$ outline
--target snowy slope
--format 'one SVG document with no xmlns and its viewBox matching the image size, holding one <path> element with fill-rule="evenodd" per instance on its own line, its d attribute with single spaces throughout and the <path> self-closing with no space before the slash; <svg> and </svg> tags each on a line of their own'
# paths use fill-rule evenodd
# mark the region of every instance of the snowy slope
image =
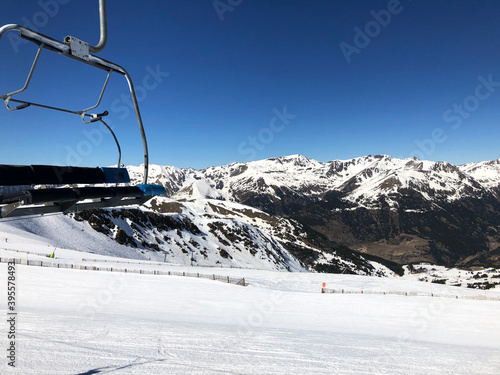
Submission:
<svg viewBox="0 0 500 375">
<path fill-rule="evenodd" d="M 176 264 L 219 265 L 236 267 L 302 271 L 307 269 L 298 261 L 272 237 L 247 224 L 228 219 L 213 219 L 202 217 L 190 211 L 183 214 L 153 215 L 146 209 L 133 208 L 125 210 L 105 210 L 66 216 L 62 215 L 0 223 L 0 237 L 9 239 L 9 243 L 24 243 L 32 239 L 41 243 L 58 247 L 87 251 L 98 254 L 125 257 L 132 259 L 144 259 L 162 261 Z M 226 237 L 234 233 L 240 233 L 239 237 L 234 236 Z"/>
<path fill-rule="evenodd" d="M 172 264 L 184 264 L 206 266 L 220 266 L 291 271 L 311 271 L 317 266 L 333 271 L 370 275 L 391 276 L 393 272 L 379 263 L 365 260 L 362 256 L 344 252 L 340 255 L 333 249 L 325 251 L 310 243 L 310 239 L 303 226 L 293 220 L 275 217 L 253 208 L 232 202 L 216 200 L 199 199 L 188 202 L 181 202 L 163 197 L 156 197 L 141 208 L 135 207 L 87 211 L 75 214 L 42 217 L 0 222 L 0 237 L 9 237 L 9 243 L 22 243 L 31 239 L 58 247 L 82 250 L 104 255 L 123 256 L 133 259 L 144 259 L 168 262 Z M 298 260 L 304 258 L 306 253 L 308 261 L 307 265 Z"/>
<path fill-rule="evenodd" d="M 492 161 L 485 161 L 477 163 L 468 163 L 463 165 L 458 168 L 464 172 L 471 176 L 485 186 L 491 188 L 498 188 L 500 185 L 500 159 Z"/>
<path fill-rule="evenodd" d="M 431 373 L 462 375 L 497 375 L 500 369 L 499 324 L 500 302 L 474 300 L 372 295 L 332 295 L 319 293 L 321 283 L 326 282 L 327 286 L 362 287 L 383 290 L 424 290 L 428 285 L 403 279 L 374 278 L 348 275 L 328 275 L 263 271 L 213 269 L 213 272 L 250 273 L 250 286 L 243 287 L 206 280 L 175 277 L 18 266 L 16 267 L 18 291 L 17 361 L 15 370 L 7 367 L 5 357 L 0 362 L 1 374 L 93 374 L 102 373 L 135 374 L 396 374 L 427 375 Z M 0 264 L 0 281 L 6 285 L 6 264 Z M 6 301 L 6 289 L 0 288 L 0 300 Z M 7 321 L 2 318 L 1 330 L 6 333 Z M 5 315 L 5 306 L 0 304 L 0 314 Z M 3 334 L 0 341 L 5 348 L 6 338 Z M 37 250 L 28 244 L 23 250 Z M 436 286 L 444 291 L 452 287 Z"/>
<path fill-rule="evenodd" d="M 317 269 L 317 267 L 333 267 L 339 272 L 343 272 L 367 275 L 390 276 L 395 276 L 394 272 L 378 262 L 366 260 L 360 255 L 345 252 L 341 254 L 333 249 L 323 249 L 312 245 L 310 236 L 303 225 L 291 219 L 287 219 L 270 215 L 260 210 L 233 202 L 201 198 L 190 202 L 182 202 L 183 212 L 187 212 L 195 221 L 198 216 L 209 216 L 214 219 L 242 222 L 273 238 L 273 243 L 278 243 L 286 249 L 295 249 L 294 256 L 301 258 L 302 253 L 308 253 L 308 268 Z M 164 198 L 155 198 L 148 205 L 155 206 L 159 202 L 169 201 Z M 302 270 L 295 265 L 295 269 Z M 287 251 L 288 256 L 292 256 Z"/>
<path fill-rule="evenodd" d="M 222 266 L 291 271 L 310 271 L 319 266 L 324 270 L 370 275 L 391 276 L 394 272 L 379 263 L 365 260 L 362 256 L 354 254 L 337 254 L 335 250 L 324 251 L 308 242 L 308 235 L 300 224 L 288 219 L 273 217 L 259 210 L 233 202 L 205 199 L 182 202 L 163 197 L 156 197 L 142 207 L 131 207 L 119 209 L 85 211 L 76 214 L 39 217 L 0 222 L 0 238 L 9 237 L 9 243 L 24 243 L 26 239 L 31 239 L 60 248 L 76 249 L 104 255 L 123 256 L 132 259 L 144 259 L 168 262 L 174 264 L 185 264 L 207 266 Z M 305 257 L 308 264 L 299 261 Z"/>
</svg>

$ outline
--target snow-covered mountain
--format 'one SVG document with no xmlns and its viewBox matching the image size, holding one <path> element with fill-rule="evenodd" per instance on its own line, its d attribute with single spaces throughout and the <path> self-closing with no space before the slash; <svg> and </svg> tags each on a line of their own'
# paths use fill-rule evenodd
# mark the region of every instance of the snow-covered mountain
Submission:
<svg viewBox="0 0 500 375">
<path fill-rule="evenodd" d="M 329 271 L 339 273 L 385 276 L 394 275 L 393 271 L 373 259 L 335 245 L 325 248 L 320 244 L 329 242 L 293 220 L 274 217 L 254 208 L 235 203 L 203 199 L 190 202 L 181 202 L 164 197 L 155 197 L 144 206 L 98 210 L 89 210 L 63 216 L 36 218 L 0 223 L 0 232 L 9 238 L 11 233 L 18 235 L 20 232 L 43 241 L 50 241 L 54 246 L 92 252 L 99 254 L 160 261 L 181 265 L 234 267 L 286 271 Z M 396 272 L 403 269 L 395 268 Z"/>
<path fill-rule="evenodd" d="M 95 230 L 126 246 L 149 252 L 149 256 L 173 263 L 209 266 L 225 266 L 264 269 L 298 271 L 322 270 L 327 271 L 381 276 L 394 274 L 391 270 L 373 258 L 366 257 L 333 244 L 325 248 L 321 242 L 328 243 L 326 239 L 295 221 L 290 219 L 274 217 L 254 208 L 236 203 L 209 199 L 200 199 L 190 202 L 183 202 L 163 197 L 156 197 L 150 201 L 140 210 L 131 208 L 83 212 L 74 216 L 75 220 L 84 220 Z"/>
<path fill-rule="evenodd" d="M 478 181 L 483 185 L 490 188 L 497 189 L 500 187 L 500 159 L 492 161 L 487 161 L 476 163 L 468 163 L 459 167 L 465 173 L 469 175 Z"/>
<path fill-rule="evenodd" d="M 151 166 L 150 179 L 166 187 L 169 195 L 179 199 L 213 198 L 239 202 L 250 192 L 263 193 L 279 198 L 284 192 L 311 198 L 322 197 L 327 193 L 333 191 L 337 192 L 344 202 L 349 203 L 356 207 L 377 208 L 381 198 L 392 208 L 398 207 L 398 199 L 394 195 L 409 189 L 419 193 L 427 201 L 445 201 L 450 202 L 469 196 L 476 197 L 491 194 L 491 188 L 496 187 L 500 184 L 500 159 L 493 162 L 472 163 L 461 166 L 456 166 L 446 162 L 421 161 L 415 158 L 407 159 L 398 159 L 385 155 L 368 156 L 347 160 L 337 160 L 324 163 L 299 155 L 290 156 L 245 163 L 235 163 L 225 166 L 215 167 L 199 170 L 170 167 Z M 142 175 L 142 167 L 128 167 L 131 174 L 138 182 Z"/>
<path fill-rule="evenodd" d="M 293 219 L 326 237 L 329 241 L 400 263 L 416 261 L 429 261 L 447 265 L 498 262 L 497 250 L 500 246 L 500 204 L 499 200 L 500 160 L 456 166 L 446 162 L 421 161 L 415 158 L 398 159 L 385 155 L 369 156 L 323 163 L 300 155 L 294 155 L 245 163 L 238 163 L 199 170 L 169 167 L 151 166 L 150 181 L 166 186 L 170 198 L 182 201 L 206 199 L 238 203 L 256 208 L 268 214 Z M 133 179 L 141 180 L 142 167 L 128 167 Z"/>
</svg>

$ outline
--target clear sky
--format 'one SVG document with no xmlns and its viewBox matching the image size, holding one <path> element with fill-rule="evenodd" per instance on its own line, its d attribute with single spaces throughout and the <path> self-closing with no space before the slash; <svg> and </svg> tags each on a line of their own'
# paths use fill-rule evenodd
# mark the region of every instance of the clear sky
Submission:
<svg viewBox="0 0 500 375">
<path fill-rule="evenodd" d="M 108 0 L 108 45 L 98 56 L 125 66 L 137 85 L 150 151 L 150 163 L 198 168 L 300 153 L 323 162 L 373 154 L 388 154 L 395 157 L 416 156 L 430 160 L 445 160 L 456 164 L 500 158 L 500 2 L 496 0 L 466 1 L 420 0 L 354 0 L 350 1 L 330 0 Z M 116 159 L 116 150 L 111 136 L 94 125 L 84 125 L 77 116 L 30 108 L 10 113 L 2 106 L 0 110 L 0 164 L 41 164 L 112 165 Z M 0 0 L 0 24 L 19 23 L 59 40 L 71 34 L 94 45 L 99 40 L 97 0 Z M 19 98 L 81 110 L 95 104 L 106 74 L 44 50 L 29 90 Z M 114 74 L 99 111 L 110 111 L 108 119 L 122 144 L 124 164 L 142 163 L 142 147 L 137 124 L 128 104 L 126 83 L 123 77 Z M 36 50 L 33 44 L 20 42 L 13 33 L 0 39 L 0 92 L 4 94 L 22 87 Z"/>
</svg>

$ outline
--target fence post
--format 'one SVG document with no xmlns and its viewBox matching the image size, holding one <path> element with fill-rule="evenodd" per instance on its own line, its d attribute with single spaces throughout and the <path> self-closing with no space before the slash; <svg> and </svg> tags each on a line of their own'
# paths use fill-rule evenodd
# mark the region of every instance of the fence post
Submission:
<svg viewBox="0 0 500 375">
<path fill-rule="evenodd" d="M 227 283 L 230 283 L 229 276 L 227 276 Z"/>
</svg>

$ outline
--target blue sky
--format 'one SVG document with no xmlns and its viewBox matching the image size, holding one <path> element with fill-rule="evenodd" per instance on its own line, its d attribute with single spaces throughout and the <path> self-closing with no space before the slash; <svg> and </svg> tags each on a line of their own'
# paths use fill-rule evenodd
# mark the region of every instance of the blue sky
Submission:
<svg viewBox="0 0 500 375">
<path fill-rule="evenodd" d="M 500 158 L 500 2 L 491 0 L 473 1 L 412 0 L 371 1 L 286 0 L 168 0 L 156 1 L 108 0 L 108 45 L 98 56 L 122 65 L 130 72 L 140 93 L 140 104 L 149 144 L 151 163 L 198 168 L 300 153 L 320 161 L 349 158 L 371 154 L 388 154 L 395 157 L 417 156 L 429 160 L 445 160 L 456 164 Z M 117 156 L 112 137 L 94 125 L 84 125 L 77 116 L 29 108 L 14 113 L 0 108 L 0 164 L 72 164 L 88 166 L 114 164 Z M 99 38 L 97 0 L 1 0 L 0 24 L 17 23 L 30 27 L 59 40 L 70 34 L 95 45 Z M 95 104 L 105 77 L 104 73 L 44 50 L 29 90 L 19 96 L 23 99 L 80 109 Z M 121 76 L 114 75 L 99 110 L 111 112 L 108 119 L 120 140 L 125 164 L 141 164 L 142 146 L 135 117 L 128 106 L 126 82 Z M 20 43 L 13 34 L 0 39 L 0 91 L 5 94 L 22 86 L 37 48 L 30 43 Z"/>
</svg>

